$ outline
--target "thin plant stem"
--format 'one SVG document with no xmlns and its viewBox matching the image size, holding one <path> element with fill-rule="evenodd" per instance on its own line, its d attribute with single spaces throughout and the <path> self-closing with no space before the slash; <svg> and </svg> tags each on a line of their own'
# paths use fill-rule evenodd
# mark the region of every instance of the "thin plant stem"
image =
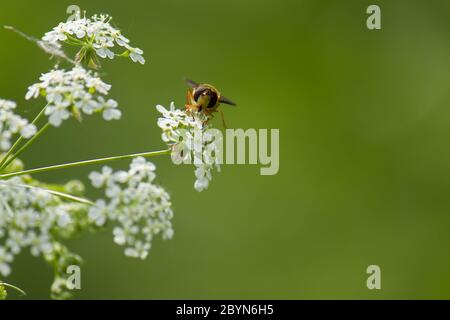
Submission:
<svg viewBox="0 0 450 320">
<path fill-rule="evenodd" d="M 21 147 L 16 153 L 12 155 L 12 157 L 3 164 L 0 168 L 0 172 L 6 169 L 10 163 L 20 155 L 38 139 L 50 126 L 51 125 L 47 122 L 38 132 Z"/>
<path fill-rule="evenodd" d="M 15 142 L 12 147 L 11 147 L 3 158 L 0 163 L 0 168 L 2 168 L 5 163 L 8 159 L 9 157 L 16 149 L 22 142 L 22 141 L 26 139 L 21 135 Z M 47 109 L 48 103 L 39 113 L 34 119 L 32 122 L 33 125 L 36 125 L 39 120 L 41 119 L 45 112 L 46 107 Z"/>
<path fill-rule="evenodd" d="M 112 161 L 127 159 L 138 157 L 151 157 L 161 155 L 167 155 L 171 153 L 170 148 L 165 150 L 157 151 L 141 153 L 124 155 L 102 158 L 82 161 L 50 166 L 33 169 L 16 172 L 2 175 L 0 175 L 0 179 L 6 179 L 14 177 L 23 175 L 39 173 L 63 169 L 85 166 L 87 165 L 100 164 Z"/>
<path fill-rule="evenodd" d="M 58 47 L 45 41 L 43 41 L 34 37 L 30 36 L 19 30 L 11 26 L 6 26 L 5 24 L 4 29 L 10 30 L 18 34 L 27 40 L 33 42 L 41 49 L 48 54 L 50 54 L 52 57 L 55 56 L 68 62 L 72 64 L 76 64 L 76 62 L 70 58 Z"/>
<path fill-rule="evenodd" d="M 0 286 L 3 286 L 11 288 L 17 291 L 22 295 L 26 295 L 26 294 L 23 290 L 16 286 L 8 283 L 2 282 L 0 280 Z"/>
<path fill-rule="evenodd" d="M 67 193 L 49 189 L 44 188 L 30 185 L 26 184 L 11 184 L 7 182 L 1 181 L 0 180 L 0 184 L 10 187 L 14 187 L 30 189 L 39 190 L 47 192 L 55 196 L 68 200 L 88 205 L 95 206 L 95 203 L 91 201 L 88 199 L 72 195 Z M 3 205 L 8 208 L 6 209 L 12 212 L 7 203 Z"/>
</svg>

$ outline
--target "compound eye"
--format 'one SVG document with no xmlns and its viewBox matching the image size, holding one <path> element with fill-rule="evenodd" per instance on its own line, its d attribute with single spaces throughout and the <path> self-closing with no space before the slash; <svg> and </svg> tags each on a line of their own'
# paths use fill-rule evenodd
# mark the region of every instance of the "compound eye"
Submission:
<svg viewBox="0 0 450 320">
<path fill-rule="evenodd" d="M 210 91 L 210 100 L 208 105 L 207 108 L 214 108 L 216 105 L 218 101 L 218 94 L 216 92 L 212 91 Z"/>
</svg>

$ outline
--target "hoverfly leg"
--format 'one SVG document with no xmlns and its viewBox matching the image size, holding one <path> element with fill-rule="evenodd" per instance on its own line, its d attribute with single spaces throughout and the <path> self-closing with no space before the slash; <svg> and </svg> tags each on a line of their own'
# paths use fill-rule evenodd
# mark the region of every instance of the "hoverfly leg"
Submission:
<svg viewBox="0 0 450 320">
<path fill-rule="evenodd" d="M 227 129 L 227 126 L 225 120 L 224 114 L 222 110 L 219 110 L 220 114 L 221 114 L 222 124 L 224 129 Z"/>
</svg>

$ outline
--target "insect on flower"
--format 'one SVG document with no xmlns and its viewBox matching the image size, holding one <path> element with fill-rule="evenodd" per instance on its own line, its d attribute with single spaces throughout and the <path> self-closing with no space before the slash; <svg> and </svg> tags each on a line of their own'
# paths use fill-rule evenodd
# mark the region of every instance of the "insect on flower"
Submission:
<svg viewBox="0 0 450 320">
<path fill-rule="evenodd" d="M 229 99 L 221 95 L 221 93 L 213 86 L 209 84 L 200 84 L 188 79 L 185 80 L 191 88 L 189 89 L 187 94 L 186 111 L 193 112 L 191 111 L 199 112 L 203 112 L 207 116 L 208 120 L 212 118 L 214 112 L 220 112 L 222 119 L 223 126 L 226 128 L 226 125 L 223 112 L 217 108 L 223 103 L 232 106 L 236 106 L 236 103 Z"/>
</svg>

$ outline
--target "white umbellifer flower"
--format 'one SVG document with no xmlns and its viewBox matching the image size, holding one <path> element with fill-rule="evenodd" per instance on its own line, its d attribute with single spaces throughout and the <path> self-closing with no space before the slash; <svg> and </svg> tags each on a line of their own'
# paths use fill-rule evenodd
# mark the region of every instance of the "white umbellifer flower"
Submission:
<svg viewBox="0 0 450 320">
<path fill-rule="evenodd" d="M 142 55 L 144 51 L 138 48 L 133 48 L 127 45 L 126 47 L 130 52 L 130 58 L 131 58 L 133 62 L 138 62 L 141 64 L 145 64 L 145 60 Z"/>
<path fill-rule="evenodd" d="M 172 150 L 172 159 L 175 164 L 188 163 L 193 163 L 196 168 L 195 171 L 196 180 L 193 187 L 200 192 L 208 188 L 209 183 L 212 179 L 212 171 L 215 167 L 219 172 L 221 163 L 219 155 L 221 154 L 222 139 L 210 133 L 215 129 L 210 129 L 206 123 L 208 119 L 206 115 L 202 113 L 188 113 L 180 109 L 176 109 L 172 101 L 169 110 L 158 104 L 155 108 L 163 115 L 158 120 L 158 125 L 162 130 L 162 140 L 168 144 Z"/>
<path fill-rule="evenodd" d="M 11 272 L 10 262 L 11 263 L 13 261 L 14 257 L 11 253 L 9 253 L 5 247 L 1 246 L 0 247 L 0 273 L 2 276 L 7 277 Z"/>
<path fill-rule="evenodd" d="M 109 167 L 104 167 L 103 166 L 102 171 L 101 173 L 97 172 L 91 172 L 89 176 L 90 179 L 94 187 L 99 188 L 100 188 L 106 185 L 109 185 L 114 178 L 113 175 L 113 170 Z"/>
<path fill-rule="evenodd" d="M 90 225 L 90 221 L 87 216 L 87 206 L 81 203 L 67 202 L 43 189 L 37 188 L 26 188 L 22 186 L 26 183 L 30 183 L 29 178 L 16 177 L 9 180 L 2 180 L 0 184 L 0 228 L 1 232 L 0 243 L 0 274 L 7 276 L 11 270 L 10 265 L 15 255 L 19 254 L 24 248 L 29 248 L 33 256 L 49 256 L 60 246 L 59 239 L 70 235 L 77 230 Z"/>
<path fill-rule="evenodd" d="M 42 41 L 59 46 L 63 43 L 82 46 L 86 52 L 91 50 L 95 52 L 98 57 L 113 59 L 116 54 L 112 49 L 117 45 L 125 50 L 119 55 L 129 56 L 133 62 L 145 63 L 142 50 L 129 45 L 129 40 L 121 34 L 121 31 L 111 25 L 111 16 L 104 14 L 91 16 L 91 18 L 81 17 L 73 20 L 61 23 L 43 36 Z"/>
<path fill-rule="evenodd" d="M 72 115 L 78 116 L 82 113 L 90 115 L 96 112 L 102 112 L 105 120 L 116 120 L 121 118 L 121 112 L 118 108 L 118 103 L 112 99 L 105 100 L 102 95 L 107 95 L 112 85 L 104 83 L 98 76 L 98 75 L 79 66 L 75 66 L 72 70 L 67 71 L 58 69 L 55 69 L 45 74 L 40 77 L 40 82 L 30 86 L 26 95 L 26 99 L 36 98 L 41 94 L 45 96 L 48 104 L 44 113 L 49 117 L 49 123 L 55 127 L 59 127 L 63 121 L 69 119 Z"/>
<path fill-rule="evenodd" d="M 52 246 L 51 244 L 49 235 L 47 233 L 43 233 L 39 235 L 36 232 L 32 231 L 28 234 L 28 237 L 27 242 L 30 247 L 31 254 L 36 257 L 37 257 L 42 254 L 44 255 L 50 253 L 52 250 Z"/>
<path fill-rule="evenodd" d="M 114 120 L 118 120 L 120 119 L 122 114 L 120 110 L 118 108 L 118 104 L 115 100 L 111 99 L 107 100 L 109 101 L 104 101 L 103 97 L 99 97 L 99 101 L 101 104 L 103 111 L 103 118 L 107 121 Z"/>
<path fill-rule="evenodd" d="M 163 188 L 154 184 L 156 166 L 139 156 L 133 160 L 128 171 L 120 171 L 114 172 L 110 167 L 103 167 L 102 172 L 92 172 L 89 176 L 94 187 L 105 188 L 106 199 L 97 200 L 96 206 L 92 206 L 89 211 L 89 218 L 92 223 L 101 226 L 109 222 L 117 223 L 113 230 L 114 242 L 119 245 L 125 247 L 125 255 L 142 259 L 146 258 L 150 249 L 153 236 L 161 234 L 163 239 L 171 239 L 173 235 L 172 222 L 173 212 L 171 207 L 170 196 Z"/>
<path fill-rule="evenodd" d="M 89 219 L 93 222 L 98 226 L 102 226 L 106 223 L 108 214 L 108 207 L 106 206 L 106 202 L 103 200 L 99 200 L 95 203 L 97 204 L 91 208 L 88 215 Z"/>
<path fill-rule="evenodd" d="M 14 113 L 14 109 L 16 108 L 16 102 L 0 99 L 0 151 L 4 151 L 8 150 L 11 146 L 11 139 L 14 135 L 19 134 L 27 139 L 32 137 L 36 132 L 36 128 L 33 124 L 29 124 L 27 120 L 22 118 Z"/>
<path fill-rule="evenodd" d="M 151 247 L 151 244 L 147 242 L 139 241 L 139 240 L 135 243 L 134 247 L 127 248 L 125 251 L 125 255 L 130 257 L 143 259 L 144 261 L 148 255 L 148 253 Z"/>
</svg>

